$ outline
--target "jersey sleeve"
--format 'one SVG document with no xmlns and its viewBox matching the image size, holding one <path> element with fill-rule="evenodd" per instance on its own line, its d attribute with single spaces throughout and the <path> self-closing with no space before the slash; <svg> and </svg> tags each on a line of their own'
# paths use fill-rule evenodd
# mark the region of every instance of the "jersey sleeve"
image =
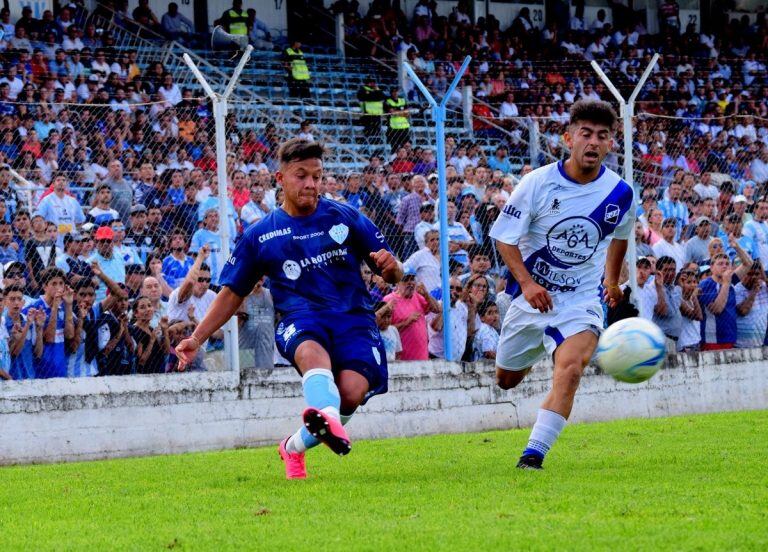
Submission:
<svg viewBox="0 0 768 552">
<path fill-rule="evenodd" d="M 259 248 L 255 239 L 256 234 L 250 233 L 239 241 L 223 268 L 219 278 L 220 285 L 227 287 L 237 295 L 241 297 L 245 297 L 250 294 L 257 281 L 264 273 L 264 269 L 259 260 Z"/>
<path fill-rule="evenodd" d="M 632 237 L 634 228 L 634 224 L 633 224 L 635 217 L 631 216 L 630 209 L 627 209 L 618 225 L 614 228 L 613 239 L 627 240 Z M 634 192 L 631 197 L 634 198 Z"/>
<path fill-rule="evenodd" d="M 491 229 L 488 235 L 493 239 L 509 245 L 517 245 L 522 237 L 528 233 L 530 224 L 533 219 L 535 180 L 526 175 L 512 193 Z"/>
</svg>

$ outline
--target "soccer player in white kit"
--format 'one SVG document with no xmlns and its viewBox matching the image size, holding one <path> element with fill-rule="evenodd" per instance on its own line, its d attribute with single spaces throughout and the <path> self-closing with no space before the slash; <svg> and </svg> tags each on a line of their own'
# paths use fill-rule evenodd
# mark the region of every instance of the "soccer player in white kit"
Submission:
<svg viewBox="0 0 768 552">
<path fill-rule="evenodd" d="M 512 276 L 506 290 L 514 299 L 503 321 L 496 358 L 497 383 L 503 389 L 511 389 L 519 384 L 534 364 L 547 353 L 553 355 L 554 371 L 552 388 L 539 410 L 528 444 L 517 465 L 521 468 L 541 469 L 544 457 L 565 426 L 583 370 L 591 358 L 604 325 L 601 298 L 614 307 L 623 296 L 617 281 L 632 229 L 631 207 L 634 203 L 632 187 L 601 163 L 613 146 L 613 131 L 617 117 L 609 103 L 600 101 L 578 101 L 571 107 L 569 124 L 563 138 L 570 150 L 570 158 L 534 170 L 521 179 L 492 228 L 490 234 Z"/>
</svg>

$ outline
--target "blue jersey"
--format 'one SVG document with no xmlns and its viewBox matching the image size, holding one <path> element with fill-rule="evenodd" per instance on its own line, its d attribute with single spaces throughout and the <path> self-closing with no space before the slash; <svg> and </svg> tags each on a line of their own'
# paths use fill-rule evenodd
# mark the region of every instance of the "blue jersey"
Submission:
<svg viewBox="0 0 768 552">
<path fill-rule="evenodd" d="M 194 263 L 194 261 L 190 256 L 185 256 L 183 261 L 180 261 L 171 255 L 167 255 L 163 260 L 162 267 L 162 272 L 163 276 L 170 287 L 173 288 L 179 287 Z"/>
<path fill-rule="evenodd" d="M 190 252 L 197 254 L 203 246 L 208 245 L 210 249 L 210 254 L 206 262 L 209 265 L 211 274 L 211 284 L 218 285 L 220 276 L 224 262 L 222 251 L 222 238 L 220 234 L 201 227 L 193 234 L 190 245 Z"/>
<path fill-rule="evenodd" d="M 247 296 L 262 275 L 268 276 L 276 310 L 281 313 L 345 312 L 372 311 L 374 304 L 360 273 L 360 263 L 365 260 L 375 272 L 379 272 L 370 258 L 370 253 L 385 249 L 391 251 L 382 234 L 370 220 L 352 207 L 320 197 L 316 212 L 306 217 L 291 217 L 280 207 L 248 228 L 224 267 L 220 282 L 241 297 Z"/>
<path fill-rule="evenodd" d="M 37 378 L 67 377 L 67 357 L 65 347 L 64 326 L 65 328 L 65 307 L 63 301 L 58 307 L 54 343 L 44 343 L 42 356 L 35 363 L 35 370 Z M 42 309 L 46 315 L 46 320 L 42 330 L 47 326 L 51 316 L 52 309 L 45 301 L 43 296 L 22 311 L 26 315 L 30 308 L 34 308 L 38 310 Z"/>
<path fill-rule="evenodd" d="M 26 336 L 25 343 L 19 355 L 11 358 L 10 373 L 14 380 L 31 379 L 35 379 L 34 358 L 34 347 L 36 336 L 36 329 L 33 323 L 31 324 Z M 2 318 L 6 329 L 7 334 L 11 336 L 14 323 L 10 316 Z M 26 317 L 21 313 L 19 323 L 23 327 L 26 323 Z"/>
<path fill-rule="evenodd" d="M 699 287 L 700 291 L 699 298 L 703 315 L 701 323 L 701 336 L 703 344 L 735 344 L 737 339 L 737 306 L 735 289 L 733 285 L 729 284 L 728 298 L 721 314 L 714 314 L 707 308 L 716 298 L 719 293 L 721 285 L 710 277 L 700 282 Z"/>
</svg>

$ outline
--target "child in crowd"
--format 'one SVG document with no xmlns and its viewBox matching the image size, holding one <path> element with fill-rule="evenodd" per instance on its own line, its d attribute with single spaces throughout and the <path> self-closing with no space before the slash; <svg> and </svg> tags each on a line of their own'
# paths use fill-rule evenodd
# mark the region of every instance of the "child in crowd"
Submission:
<svg viewBox="0 0 768 552">
<path fill-rule="evenodd" d="M 392 325 L 392 315 L 396 301 L 386 302 L 381 301 L 377 306 L 376 311 L 376 319 L 388 361 L 400 360 L 402 349 L 402 344 L 399 332 L 396 327 Z"/>
</svg>

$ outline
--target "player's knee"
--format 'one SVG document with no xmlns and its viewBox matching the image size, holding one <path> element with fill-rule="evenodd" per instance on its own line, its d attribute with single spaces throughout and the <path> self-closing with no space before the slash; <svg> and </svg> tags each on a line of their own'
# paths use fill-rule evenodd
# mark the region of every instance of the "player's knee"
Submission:
<svg viewBox="0 0 768 552">
<path fill-rule="evenodd" d="M 309 340 L 303 342 L 298 346 L 294 355 L 294 359 L 299 368 L 303 370 L 315 368 L 330 368 L 331 365 L 330 358 L 326 351 L 319 343 Z"/>
<path fill-rule="evenodd" d="M 346 370 L 342 372 L 336 383 L 339 390 L 341 401 L 341 410 L 345 412 L 349 412 L 353 411 L 362 403 L 369 388 L 368 381 L 360 374 Z"/>
<path fill-rule="evenodd" d="M 581 363 L 577 361 L 566 364 L 559 369 L 559 379 L 561 384 L 568 388 L 577 388 L 579 384 L 583 370 Z"/>
</svg>

